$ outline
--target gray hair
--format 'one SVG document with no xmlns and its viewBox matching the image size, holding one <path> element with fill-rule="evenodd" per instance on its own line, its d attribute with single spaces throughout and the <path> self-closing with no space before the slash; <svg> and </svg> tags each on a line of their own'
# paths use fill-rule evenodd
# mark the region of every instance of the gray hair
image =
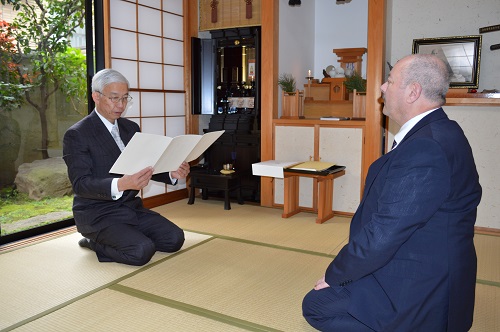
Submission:
<svg viewBox="0 0 500 332">
<path fill-rule="evenodd" d="M 437 103 L 442 106 L 446 101 L 446 94 L 448 90 L 451 76 L 452 73 L 448 65 L 439 58 L 433 55 L 427 54 L 415 54 L 410 56 L 410 60 L 402 70 L 402 85 L 405 87 L 413 83 L 418 83 L 422 88 L 422 94 L 429 100 Z"/>
<path fill-rule="evenodd" d="M 92 80 L 92 92 L 102 92 L 105 87 L 110 84 L 115 83 L 125 83 L 129 88 L 129 81 L 119 72 L 113 69 L 103 69 L 95 74 Z"/>
</svg>

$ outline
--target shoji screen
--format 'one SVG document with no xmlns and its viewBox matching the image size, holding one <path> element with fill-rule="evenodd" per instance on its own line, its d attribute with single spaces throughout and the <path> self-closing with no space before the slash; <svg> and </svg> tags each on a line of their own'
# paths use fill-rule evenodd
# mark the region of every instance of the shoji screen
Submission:
<svg viewBox="0 0 500 332">
<path fill-rule="evenodd" d="M 184 79 L 184 63 L 183 0 L 140 0 L 136 1 L 110 0 L 109 13 L 110 33 L 109 38 L 111 67 L 119 71 L 126 76 L 130 83 L 130 90 L 134 101 L 124 116 L 140 125 L 142 132 L 164 135 L 172 137 L 185 133 L 185 102 Z M 177 186 L 166 186 L 152 181 L 149 186 L 143 190 L 143 197 L 150 197 L 186 187 L 185 181 L 181 181 Z"/>
</svg>

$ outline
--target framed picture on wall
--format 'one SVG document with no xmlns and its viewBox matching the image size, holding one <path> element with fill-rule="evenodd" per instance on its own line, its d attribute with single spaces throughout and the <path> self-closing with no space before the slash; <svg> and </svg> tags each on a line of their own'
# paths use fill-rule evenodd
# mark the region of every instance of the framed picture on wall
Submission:
<svg viewBox="0 0 500 332">
<path fill-rule="evenodd" d="M 482 35 L 476 35 L 472 36 L 441 37 L 435 38 L 413 39 L 412 54 L 433 54 L 439 57 L 448 64 L 452 73 L 450 88 L 478 88 L 480 66 L 480 62 Z"/>
</svg>

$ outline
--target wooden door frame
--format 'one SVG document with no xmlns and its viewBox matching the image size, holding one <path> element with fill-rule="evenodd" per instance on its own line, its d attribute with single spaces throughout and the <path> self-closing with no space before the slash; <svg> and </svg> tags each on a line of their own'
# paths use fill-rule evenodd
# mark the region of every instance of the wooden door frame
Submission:
<svg viewBox="0 0 500 332">
<path fill-rule="evenodd" d="M 386 11 L 386 0 L 370 0 L 368 4 L 367 65 L 367 84 L 365 138 L 363 153 L 362 183 L 366 177 L 370 164 L 382 155 L 383 119 L 380 102 L 380 87 L 383 82 L 383 73 L 385 54 L 385 33 Z M 273 120 L 278 117 L 278 87 L 277 83 L 278 75 L 279 27 L 279 1 L 262 1 L 262 72 L 266 73 L 261 82 L 262 97 L 261 102 L 261 161 L 273 159 L 274 153 Z M 261 177 L 261 206 L 272 206 L 274 195 L 273 179 L 268 177 Z"/>
</svg>

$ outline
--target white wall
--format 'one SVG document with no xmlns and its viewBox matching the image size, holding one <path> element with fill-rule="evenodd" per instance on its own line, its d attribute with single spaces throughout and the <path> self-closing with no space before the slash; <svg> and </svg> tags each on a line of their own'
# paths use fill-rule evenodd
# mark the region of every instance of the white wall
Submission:
<svg viewBox="0 0 500 332">
<path fill-rule="evenodd" d="M 279 0 L 279 57 L 278 59 L 279 67 L 278 71 L 280 75 L 284 73 L 292 74 L 295 78 L 297 83 L 297 89 L 304 90 L 304 84 L 307 83 L 306 78 L 309 68 L 312 72 L 314 64 L 314 16 L 315 0 L 303 0 L 301 6 L 288 6 L 288 0 Z M 281 97 L 278 100 L 278 115 L 281 116 Z M 281 96 L 281 88 L 279 88 L 279 95 Z"/>
<path fill-rule="evenodd" d="M 335 0 L 315 0 L 316 6 L 315 14 L 314 59 L 314 77 L 322 79 L 324 74 L 322 72 L 329 64 L 339 68 L 338 56 L 331 50 L 341 48 L 358 48 L 367 47 L 368 2 L 368 0 L 355 0 L 347 4 L 337 5 Z M 362 70 L 362 76 L 366 78 L 366 53 L 363 57 Z"/>
<path fill-rule="evenodd" d="M 338 48 L 354 48 L 367 46 L 367 30 L 368 0 L 355 0 L 348 4 L 339 5 L 333 0 L 303 0 L 300 6 L 288 6 L 288 0 L 279 0 L 279 73 L 290 73 L 296 78 L 298 90 L 304 90 L 304 86 L 307 82 L 306 78 L 308 70 L 312 71 L 314 77 L 321 80 L 323 76 L 322 70 L 331 65 L 338 67 L 337 57 L 332 50 Z M 363 76 L 366 76 L 366 54 L 363 58 Z M 278 102 L 279 115 L 281 115 L 281 97 Z"/>
<path fill-rule="evenodd" d="M 487 26 L 500 24 L 500 0 L 455 0 L 451 1 L 419 0 L 417 5 L 414 0 L 387 0 L 387 6 L 389 10 L 387 30 L 387 45 L 386 58 L 392 64 L 406 55 L 411 54 L 413 39 L 456 36 L 479 35 L 479 28 Z M 500 43 L 500 31 L 482 34 L 482 46 L 478 92 L 487 89 L 500 89 L 500 50 L 493 51 L 489 49 L 491 45 Z"/>
<path fill-rule="evenodd" d="M 411 53 L 413 39 L 454 36 L 478 35 L 480 27 L 500 24 L 500 0 L 462 0 L 444 1 L 420 0 L 416 6 L 415 1 L 405 0 L 388 0 L 387 10 L 386 59 L 392 63 Z M 500 138 L 500 107 L 470 106 L 445 106 L 444 108 L 449 117 L 457 121 L 462 127 L 472 147 L 480 178 L 480 182 L 483 188 L 483 198 L 478 209 L 478 215 L 476 226 L 500 229 L 500 205 L 497 203 L 500 195 L 500 179 L 497 175 L 497 169 L 499 162 Z M 488 50 L 491 44 L 500 43 L 500 31 L 482 34 L 483 38 L 478 92 L 484 89 L 500 89 L 500 50 L 494 51 Z M 391 121 L 389 128 L 389 142 L 400 127 Z"/>
</svg>

